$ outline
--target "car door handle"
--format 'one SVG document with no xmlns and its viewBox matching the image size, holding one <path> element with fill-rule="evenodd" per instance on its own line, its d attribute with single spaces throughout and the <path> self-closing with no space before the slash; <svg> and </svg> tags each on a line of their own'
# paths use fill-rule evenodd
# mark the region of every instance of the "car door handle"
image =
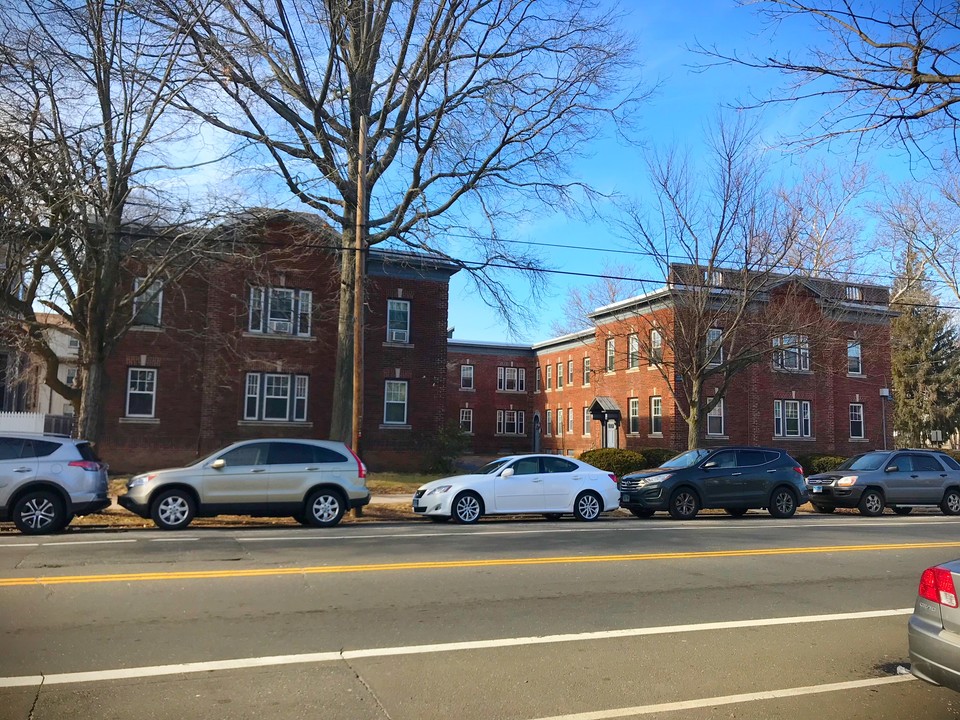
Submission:
<svg viewBox="0 0 960 720">
<path fill-rule="evenodd" d="M 940 476 L 940 477 L 944 478 L 942 477 L 948 477 L 948 475 L 944 473 L 941 473 Z"/>
<path fill-rule="evenodd" d="M 775 469 L 771 469 L 766 471 L 768 473 L 775 473 L 778 471 Z"/>
<path fill-rule="evenodd" d="M 261 473 L 265 472 L 265 468 L 255 468 L 251 470 L 251 473 Z"/>
<path fill-rule="evenodd" d="M 542 479 L 535 479 L 531 482 L 538 483 L 542 482 Z"/>
<path fill-rule="evenodd" d="M 29 472 L 33 469 L 29 467 L 21 467 L 14 469 L 14 472 L 22 473 L 23 472 Z"/>
<path fill-rule="evenodd" d="M 737 472 L 735 473 L 731 473 L 731 476 L 740 476 L 743 474 L 741 473 Z"/>
<path fill-rule="evenodd" d="M 308 467 L 307 466 L 306 471 L 316 471 L 320 469 L 317 467 Z"/>
<path fill-rule="evenodd" d="M 910 478 L 917 478 L 920 476 L 916 474 L 911 474 Z"/>
</svg>

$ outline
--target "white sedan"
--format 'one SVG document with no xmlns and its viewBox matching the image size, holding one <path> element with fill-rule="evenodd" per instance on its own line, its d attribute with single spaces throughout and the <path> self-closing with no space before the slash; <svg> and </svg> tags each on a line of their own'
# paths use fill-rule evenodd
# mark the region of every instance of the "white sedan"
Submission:
<svg viewBox="0 0 960 720">
<path fill-rule="evenodd" d="M 602 512 L 613 511 L 619 507 L 619 494 L 615 476 L 579 460 L 553 455 L 517 455 L 497 459 L 473 473 L 432 481 L 420 487 L 414 495 L 413 510 L 436 521 L 445 521 L 451 518 L 460 523 L 476 523 L 482 515 L 534 513 L 544 515 L 552 519 L 571 512 L 578 520 L 589 521 L 596 520 Z"/>
</svg>

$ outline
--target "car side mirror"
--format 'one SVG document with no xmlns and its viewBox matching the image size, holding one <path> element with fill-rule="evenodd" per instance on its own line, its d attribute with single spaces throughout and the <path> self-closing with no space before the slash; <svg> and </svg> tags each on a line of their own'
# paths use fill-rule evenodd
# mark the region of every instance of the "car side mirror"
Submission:
<svg viewBox="0 0 960 720">
<path fill-rule="evenodd" d="M 210 468 L 218 470 L 226 467 L 226 462 L 223 458 L 219 458 L 211 463 Z"/>
<path fill-rule="evenodd" d="M 507 468 L 502 472 L 500 476 L 505 479 L 508 478 L 512 477 L 514 474 L 514 469 L 512 468 Z"/>
<path fill-rule="evenodd" d="M 900 468 L 896 465 L 890 465 L 885 468 L 885 472 L 898 472 Z"/>
<path fill-rule="evenodd" d="M 706 463 L 702 466 L 703 469 L 708 470 L 718 467 L 717 463 L 715 461 L 711 461 Z"/>
</svg>

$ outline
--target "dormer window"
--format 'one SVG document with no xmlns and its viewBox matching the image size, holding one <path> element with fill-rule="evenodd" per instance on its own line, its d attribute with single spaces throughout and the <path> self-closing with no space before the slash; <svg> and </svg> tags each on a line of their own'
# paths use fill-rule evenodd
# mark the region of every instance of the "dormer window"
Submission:
<svg viewBox="0 0 960 720">
<path fill-rule="evenodd" d="M 723 287 L 723 273 L 718 270 L 705 270 L 703 276 L 704 284 L 715 287 Z"/>
<path fill-rule="evenodd" d="M 862 288 L 855 286 L 845 286 L 845 296 L 847 300 L 859 301 L 863 301 L 863 295 Z"/>
</svg>

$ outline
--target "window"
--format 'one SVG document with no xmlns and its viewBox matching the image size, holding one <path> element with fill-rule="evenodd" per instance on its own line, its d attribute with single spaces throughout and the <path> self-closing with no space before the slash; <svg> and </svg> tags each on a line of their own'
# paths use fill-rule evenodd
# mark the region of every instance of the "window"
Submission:
<svg viewBox="0 0 960 720">
<path fill-rule="evenodd" d="M 525 369 L 513 367 L 498 367 L 498 383 L 497 387 L 498 391 L 517 392 L 521 392 L 525 390 Z"/>
<path fill-rule="evenodd" d="M 663 340 L 661 332 L 658 330 L 652 330 L 650 333 L 650 342 L 649 365 L 658 365 L 662 363 L 663 359 Z"/>
<path fill-rule="evenodd" d="M 73 336 L 69 336 L 67 344 L 68 348 L 73 349 L 78 349 L 80 345 L 79 338 Z"/>
<path fill-rule="evenodd" d="M 774 355 L 774 367 L 781 369 L 795 371 L 808 371 L 810 367 L 810 357 L 808 337 L 800 335 L 787 335 L 773 339 Z"/>
<path fill-rule="evenodd" d="M 720 328 L 712 328 L 707 331 L 706 350 L 706 354 L 709 365 L 717 365 L 722 364 L 723 359 L 722 336 L 723 332 Z"/>
<path fill-rule="evenodd" d="M 630 334 L 628 337 L 628 369 L 635 369 L 639 367 L 640 361 L 639 338 L 637 334 Z"/>
<path fill-rule="evenodd" d="M 606 342 L 606 372 L 614 372 L 615 368 L 615 338 L 608 338 Z"/>
<path fill-rule="evenodd" d="M 474 365 L 460 365 L 460 388 L 470 390 L 474 389 Z"/>
<path fill-rule="evenodd" d="M 846 286 L 845 291 L 845 295 L 847 300 L 861 301 L 863 298 L 862 288 L 855 286 Z"/>
<path fill-rule="evenodd" d="M 244 419 L 283 422 L 304 422 L 307 418 L 308 376 L 271 373 L 247 373 L 245 387 Z"/>
<path fill-rule="evenodd" d="M 397 380 L 387 380 L 385 384 L 384 407 L 384 424 L 390 424 L 405 425 L 407 422 L 407 413 L 408 385 L 407 381 Z"/>
<path fill-rule="evenodd" d="M 651 434 L 662 434 L 662 396 L 650 396 L 650 430 Z"/>
<path fill-rule="evenodd" d="M 387 341 L 397 343 L 409 343 L 410 337 L 410 301 L 389 299 L 388 300 L 387 317 Z"/>
<path fill-rule="evenodd" d="M 239 467 L 263 465 L 267 463 L 267 459 L 269 450 L 270 443 L 264 442 L 258 442 L 240 446 L 229 451 L 216 458 L 225 462 L 227 467 Z"/>
<path fill-rule="evenodd" d="M 857 375 L 862 374 L 862 353 L 860 341 L 856 340 L 847 341 L 847 350 L 848 374 Z"/>
<path fill-rule="evenodd" d="M 78 373 L 78 369 L 75 367 L 68 367 L 66 373 L 65 384 L 72 387 L 76 387 L 76 380 Z"/>
<path fill-rule="evenodd" d="M 535 391 L 540 393 L 542 382 L 542 369 L 538 366 L 535 373 Z"/>
<path fill-rule="evenodd" d="M 556 433 L 558 437 L 562 436 L 564 433 L 564 414 L 562 408 L 557 408 L 556 415 L 557 425 L 556 429 L 557 431 Z"/>
<path fill-rule="evenodd" d="M 548 364 L 546 367 L 546 389 L 552 389 L 552 366 Z"/>
<path fill-rule="evenodd" d="M 703 276 L 705 284 L 717 287 L 722 287 L 723 283 L 723 272 L 716 270 L 704 270 Z"/>
<path fill-rule="evenodd" d="M 583 410 L 583 430 L 582 432 L 584 436 L 589 436 L 591 433 L 590 428 L 591 430 L 592 415 L 588 407 L 584 405 Z"/>
<path fill-rule="evenodd" d="M 345 462 L 346 458 L 330 451 L 325 452 L 338 455 L 339 459 L 331 458 L 327 455 L 323 455 L 314 452 L 321 449 L 305 443 L 289 442 L 271 442 L 269 445 L 267 465 L 309 465 L 315 462 Z"/>
<path fill-rule="evenodd" d="M 552 411 L 548 408 L 545 412 L 545 431 L 547 436 L 552 436 Z"/>
<path fill-rule="evenodd" d="M 707 415 L 707 435 L 718 436 L 724 435 L 724 402 L 721 398 L 714 408 L 709 411 Z"/>
<path fill-rule="evenodd" d="M 162 294 L 162 284 L 156 280 L 144 289 L 146 279 L 137 277 L 134 281 L 134 292 L 137 293 L 133 299 L 133 321 L 135 325 L 160 327 L 161 322 Z"/>
<path fill-rule="evenodd" d="M 151 418 L 155 416 L 155 408 L 157 377 L 157 370 L 144 368 L 128 368 L 128 376 L 126 406 L 126 417 L 146 417 Z"/>
<path fill-rule="evenodd" d="M 312 299 L 312 291 L 284 288 L 274 288 L 252 287 L 250 294 L 249 323 L 248 328 L 250 332 L 256 333 L 307 336 L 311 335 Z"/>
<path fill-rule="evenodd" d="M 574 432 L 574 411 L 572 407 L 567 409 L 567 432 L 572 435 Z"/>
<path fill-rule="evenodd" d="M 811 405 L 809 401 L 789 400 L 774 400 L 774 435 L 778 437 L 811 437 Z"/>
<path fill-rule="evenodd" d="M 473 430 L 473 409 L 467 408 L 462 408 L 460 411 L 460 430 L 465 433 L 472 434 Z"/>
<path fill-rule="evenodd" d="M 563 363 L 556 363 L 557 384 L 556 382 L 557 389 L 561 389 L 563 386 L 564 371 L 563 370 Z"/>
<path fill-rule="evenodd" d="M 639 398 L 628 398 L 628 419 L 629 417 L 628 432 L 631 434 L 636 434 L 640 432 L 639 405 Z"/>
<path fill-rule="evenodd" d="M 524 412 L 512 410 L 498 410 L 496 420 L 497 426 L 496 431 L 498 435 L 524 435 Z"/>
<path fill-rule="evenodd" d="M 545 457 L 541 459 L 544 473 L 569 473 L 578 471 L 580 467 L 573 463 L 560 457 Z"/>
<path fill-rule="evenodd" d="M 583 359 L 583 386 L 590 386 L 591 364 L 591 360 L 588 356 Z"/>
<path fill-rule="evenodd" d="M 856 439 L 861 439 L 865 437 L 864 418 L 864 409 L 862 404 L 858 403 L 851 403 L 849 407 L 850 433 L 850 437 Z"/>
<path fill-rule="evenodd" d="M 536 457 L 531 458 L 522 458 L 516 461 L 510 466 L 513 470 L 515 476 L 532 475 L 536 475 L 540 474 L 540 459 Z"/>
<path fill-rule="evenodd" d="M 572 386 L 574 382 L 574 364 L 573 360 L 568 360 L 567 365 L 567 384 Z"/>
</svg>

